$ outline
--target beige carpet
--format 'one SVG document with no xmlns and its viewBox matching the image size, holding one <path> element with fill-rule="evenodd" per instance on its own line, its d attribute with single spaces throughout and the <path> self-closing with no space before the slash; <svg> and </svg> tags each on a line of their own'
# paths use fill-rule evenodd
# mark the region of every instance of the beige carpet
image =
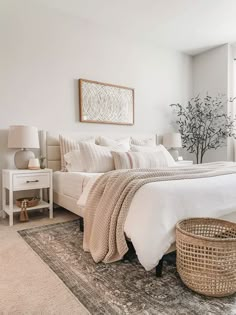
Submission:
<svg viewBox="0 0 236 315">
<path fill-rule="evenodd" d="M 0 315 L 48 315 L 55 314 L 59 315 L 76 314 L 83 315 L 89 313 L 64 284 L 26 243 L 18 234 L 17 230 L 66 221 L 73 220 L 78 217 L 71 213 L 58 208 L 55 212 L 55 218 L 51 220 L 48 218 L 46 213 L 41 213 L 38 211 L 30 212 L 30 222 L 22 223 L 18 223 L 18 214 L 14 219 L 15 223 L 13 227 L 9 227 L 7 219 L 4 220 L 0 219 Z"/>
</svg>

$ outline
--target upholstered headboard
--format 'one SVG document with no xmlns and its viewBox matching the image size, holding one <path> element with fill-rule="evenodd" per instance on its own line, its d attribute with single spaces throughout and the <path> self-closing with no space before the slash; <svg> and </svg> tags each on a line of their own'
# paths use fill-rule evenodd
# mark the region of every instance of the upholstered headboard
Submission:
<svg viewBox="0 0 236 315">
<path fill-rule="evenodd" d="M 47 158 L 45 162 L 46 167 L 50 168 L 56 171 L 61 169 L 61 160 L 60 153 L 59 138 L 59 134 L 63 134 L 62 135 L 72 139 L 79 140 L 86 137 L 95 137 L 97 140 L 99 136 L 107 136 L 103 134 L 82 133 L 76 132 L 56 132 L 40 131 L 40 141 L 41 155 Z M 153 139 L 154 144 L 160 143 L 159 138 L 154 134 L 134 134 L 130 135 L 122 134 L 117 135 L 117 134 L 112 135 L 108 134 L 110 138 L 116 139 L 128 137 L 133 137 L 140 140 L 149 138 Z"/>
</svg>

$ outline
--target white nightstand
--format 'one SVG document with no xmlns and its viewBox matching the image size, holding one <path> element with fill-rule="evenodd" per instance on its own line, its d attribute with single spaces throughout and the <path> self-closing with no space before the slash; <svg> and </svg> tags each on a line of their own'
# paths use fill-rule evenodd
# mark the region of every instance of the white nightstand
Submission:
<svg viewBox="0 0 236 315">
<path fill-rule="evenodd" d="M 191 160 L 184 160 L 180 161 L 176 161 L 177 165 L 184 166 L 188 166 L 193 165 L 193 161 Z"/>
<path fill-rule="evenodd" d="M 28 208 L 27 210 L 36 209 L 49 208 L 49 217 L 53 219 L 53 197 L 52 174 L 52 170 L 50 169 L 31 170 L 7 169 L 2 169 L 2 204 L 3 216 L 9 215 L 9 225 L 12 226 L 13 224 L 13 213 L 22 211 L 22 210 L 13 203 L 13 193 L 16 191 L 23 191 L 36 189 L 40 189 L 40 201 L 37 206 Z M 49 188 L 49 202 L 43 201 L 43 188 Z M 9 193 L 9 203 L 8 205 L 6 199 L 7 189 Z"/>
</svg>

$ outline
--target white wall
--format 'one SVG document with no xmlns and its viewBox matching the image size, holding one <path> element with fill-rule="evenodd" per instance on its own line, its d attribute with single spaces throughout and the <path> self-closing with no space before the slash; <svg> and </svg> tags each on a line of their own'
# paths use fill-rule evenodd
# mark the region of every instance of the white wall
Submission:
<svg viewBox="0 0 236 315">
<path fill-rule="evenodd" d="M 204 95 L 207 93 L 210 95 L 227 94 L 228 87 L 227 82 L 228 68 L 227 70 L 228 62 L 228 45 L 223 45 L 216 48 L 211 49 L 207 51 L 197 55 L 193 57 L 193 90 L 194 94 L 199 94 Z"/>
<path fill-rule="evenodd" d="M 178 52 L 155 46 L 150 43 L 139 42 L 122 38 L 122 34 L 112 34 L 108 29 L 104 29 L 72 16 L 67 15 L 62 12 L 41 7 L 31 0 L 1 0 L 0 5 L 0 128 L 0 169 L 13 166 L 12 152 L 7 149 L 7 128 L 13 124 L 23 124 L 36 125 L 39 129 L 54 130 L 73 130 L 85 132 L 130 133 L 153 132 L 161 134 L 170 129 L 170 121 L 171 111 L 168 105 L 174 102 L 184 102 L 192 95 L 192 68 L 191 57 Z M 79 123 L 78 78 L 83 78 L 121 85 L 135 88 L 135 125 L 131 127 L 110 125 Z"/>
<path fill-rule="evenodd" d="M 226 99 L 230 97 L 231 91 L 229 87 L 232 82 L 232 77 L 230 72 L 232 68 L 232 64 L 229 62 L 233 60 L 230 51 L 231 47 L 227 44 L 226 44 L 199 54 L 193 57 L 193 93 L 195 96 L 199 94 L 202 96 L 205 96 L 207 92 L 210 96 L 225 95 Z M 204 162 L 232 159 L 232 151 L 226 146 L 217 150 L 211 150 L 207 152 L 204 158 Z M 226 107 L 226 113 L 229 109 Z"/>
<path fill-rule="evenodd" d="M 109 34 L 109 30 L 100 29 L 95 25 L 91 25 L 86 22 L 43 7 L 36 7 L 30 0 L 16 1 L 8 0 L 1 10 L 1 62 L 1 69 L 0 73 L 1 85 L 0 102 L 2 111 L 0 119 L 0 127 L 6 128 L 13 123 L 30 123 L 42 128 L 59 129 L 63 128 L 79 130 L 102 129 L 115 130 L 128 129 L 161 132 L 167 128 L 168 116 L 168 105 L 172 102 L 185 100 L 191 94 L 191 58 L 177 52 L 155 47 L 146 43 L 131 42 L 123 41 L 120 34 Z M 77 81 L 79 77 L 127 86 L 135 88 L 135 98 L 136 122 L 134 127 L 122 127 L 84 124 L 78 123 L 78 92 Z M 11 7 L 10 3 L 15 3 Z"/>
</svg>

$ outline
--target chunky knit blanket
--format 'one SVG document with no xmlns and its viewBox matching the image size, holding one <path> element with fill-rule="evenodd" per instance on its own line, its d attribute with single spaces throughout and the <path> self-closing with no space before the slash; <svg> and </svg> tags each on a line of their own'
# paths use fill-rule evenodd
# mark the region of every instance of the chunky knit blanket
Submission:
<svg viewBox="0 0 236 315">
<path fill-rule="evenodd" d="M 130 204 L 135 193 L 145 184 L 153 182 L 203 178 L 217 176 L 221 176 L 236 173 L 236 163 L 230 162 L 220 162 L 218 163 L 211 163 L 187 167 L 180 167 L 160 169 L 145 169 L 119 170 L 108 172 L 97 179 L 92 188 L 85 207 L 84 228 L 84 242 L 83 244 L 84 250 L 90 252 L 95 262 L 102 261 L 106 263 L 113 262 L 121 259 L 128 250 L 124 230 L 124 226 Z"/>
</svg>

